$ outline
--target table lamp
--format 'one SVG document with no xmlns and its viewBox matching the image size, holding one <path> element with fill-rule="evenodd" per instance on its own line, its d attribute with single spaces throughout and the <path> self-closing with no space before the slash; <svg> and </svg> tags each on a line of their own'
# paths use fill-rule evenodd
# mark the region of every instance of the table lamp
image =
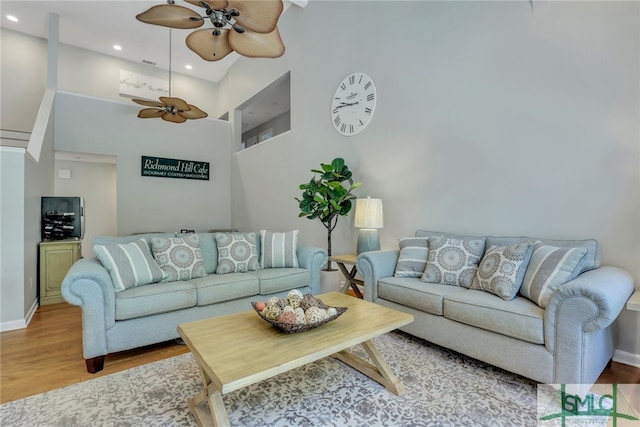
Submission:
<svg viewBox="0 0 640 427">
<path fill-rule="evenodd" d="M 367 197 L 366 199 L 357 199 L 356 202 L 354 226 L 360 228 L 357 241 L 357 254 L 364 252 L 378 250 L 380 249 L 380 243 L 377 230 L 379 228 L 383 228 L 383 211 L 381 199 Z"/>
</svg>

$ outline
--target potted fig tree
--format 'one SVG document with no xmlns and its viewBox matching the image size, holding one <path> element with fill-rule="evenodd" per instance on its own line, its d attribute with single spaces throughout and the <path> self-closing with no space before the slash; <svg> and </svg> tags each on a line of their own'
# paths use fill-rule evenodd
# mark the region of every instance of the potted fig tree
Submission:
<svg viewBox="0 0 640 427">
<path fill-rule="evenodd" d="M 347 215 L 352 207 L 352 200 L 357 197 L 351 192 L 362 185 L 358 182 L 354 183 L 352 177 L 352 173 L 342 158 L 336 158 L 329 164 L 321 164 L 321 170 L 315 169 L 310 170 L 315 174 L 310 181 L 299 186 L 302 191 L 302 198 L 294 198 L 298 201 L 300 210 L 299 217 L 305 217 L 312 220 L 319 219 L 327 230 L 327 252 L 331 257 L 331 234 L 337 224 L 339 217 Z M 327 265 L 326 271 L 333 271 L 330 260 Z"/>
</svg>

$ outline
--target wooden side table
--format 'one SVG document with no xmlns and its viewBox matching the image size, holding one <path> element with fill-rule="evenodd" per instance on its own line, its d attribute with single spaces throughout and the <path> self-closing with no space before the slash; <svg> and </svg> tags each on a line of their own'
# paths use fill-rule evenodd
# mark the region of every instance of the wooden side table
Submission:
<svg viewBox="0 0 640 427">
<path fill-rule="evenodd" d="M 627 302 L 626 305 L 627 310 L 640 311 L 640 289 L 636 289 L 635 291 Z"/>
<path fill-rule="evenodd" d="M 363 281 L 355 278 L 357 271 L 355 263 L 356 263 L 357 254 L 345 254 L 343 255 L 338 255 L 329 257 L 330 261 L 334 262 L 337 264 L 345 279 L 345 282 L 341 290 L 342 293 L 346 293 L 349 287 L 351 287 L 353 291 L 358 298 L 363 299 L 363 295 L 357 285 L 365 286 Z M 349 271 L 345 265 L 351 265 L 352 267 Z"/>
</svg>

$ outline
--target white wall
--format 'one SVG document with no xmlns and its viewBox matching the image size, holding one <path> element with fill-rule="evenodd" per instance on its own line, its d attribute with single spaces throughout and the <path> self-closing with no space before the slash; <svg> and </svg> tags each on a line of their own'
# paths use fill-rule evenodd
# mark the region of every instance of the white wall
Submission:
<svg viewBox="0 0 640 427">
<path fill-rule="evenodd" d="M 85 231 L 82 244 L 82 257 L 90 258 L 95 256 L 92 246 L 93 239 L 97 236 L 110 236 L 117 235 L 117 204 L 116 165 L 111 163 L 102 163 L 62 160 L 56 159 L 54 170 L 55 177 L 54 188 L 54 196 L 79 196 L 84 198 L 85 206 Z M 70 179 L 60 179 L 58 172 L 61 169 L 69 170 L 71 175 Z"/>
<path fill-rule="evenodd" d="M 534 2 L 533 14 L 529 2 L 310 2 L 306 9 L 294 9 L 281 19 L 280 29 L 288 52 L 281 59 L 265 61 L 241 58 L 219 88 L 231 109 L 281 74 L 291 69 L 292 131 L 234 156 L 232 180 L 233 227 L 240 229 L 301 229 L 300 241 L 325 246 L 326 233 L 320 222 L 297 218 L 298 185 L 311 177 L 309 170 L 340 155 L 363 184 L 356 194 L 383 198 L 386 224 L 381 231 L 382 248 L 397 248 L 397 239 L 421 228 L 479 235 L 515 235 L 567 239 L 597 238 L 602 246 L 604 264 L 626 268 L 640 284 L 640 255 L 639 38 L 640 5 L 635 2 Z M 375 115 L 367 129 L 353 137 L 342 137 L 333 129 L 329 112 L 332 96 L 341 79 L 358 70 L 373 77 L 379 93 Z M 640 355 L 640 321 L 637 313 L 624 311 L 620 319 L 619 350 Z M 354 252 L 356 234 L 351 217 L 341 220 L 334 234 L 333 253 Z M 349 28 L 339 31 L 327 31 L 327 22 L 335 22 L 336 11 Z M 382 25 L 379 19 L 393 11 L 394 25 Z"/>
<path fill-rule="evenodd" d="M 0 176 L 0 188 L 2 196 L 0 200 L 0 284 L 0 320 L 5 330 L 5 323 L 24 318 L 23 304 L 24 300 L 24 270 L 20 268 L 12 268 L 12 266 L 23 266 L 24 250 L 24 224 L 25 218 L 24 187 L 25 161 L 25 150 L 16 148 L 0 147 L 0 166 L 2 172 Z M 14 327 L 24 327 L 23 323 Z"/>
<path fill-rule="evenodd" d="M 19 33 L 4 29 L 0 29 L 0 57 L 2 65 L 1 82 L 0 129 L 28 132 L 32 131 L 35 120 L 46 85 L 47 59 L 47 46 L 46 41 L 38 38 L 25 36 Z"/>
<path fill-rule="evenodd" d="M 117 156 L 117 226 L 119 235 L 156 231 L 178 231 L 183 228 L 199 230 L 230 227 L 229 181 L 230 131 L 228 122 L 210 119 L 192 120 L 183 124 L 176 124 L 157 119 L 140 119 L 136 117 L 138 106 L 66 93 L 59 93 L 56 101 L 55 142 L 56 151 L 83 152 Z M 142 155 L 210 162 L 210 181 L 148 177 L 141 176 L 141 159 Z"/>
</svg>

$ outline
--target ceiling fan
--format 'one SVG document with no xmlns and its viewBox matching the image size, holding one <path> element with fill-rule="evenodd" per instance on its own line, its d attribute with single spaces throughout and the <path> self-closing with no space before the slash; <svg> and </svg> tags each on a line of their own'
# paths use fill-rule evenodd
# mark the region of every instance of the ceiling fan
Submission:
<svg viewBox="0 0 640 427">
<path fill-rule="evenodd" d="M 159 97 L 160 102 L 156 101 L 151 101 L 140 99 L 132 99 L 133 102 L 150 108 L 145 108 L 139 111 L 138 118 L 156 118 L 160 117 L 164 120 L 176 123 L 183 123 L 189 119 L 195 119 L 208 117 L 207 113 L 195 106 L 188 103 L 180 98 L 172 97 Z"/>
<path fill-rule="evenodd" d="M 154 6 L 136 16 L 140 22 L 180 29 L 192 29 L 202 26 L 207 18 L 214 27 L 194 31 L 187 36 L 185 45 L 203 59 L 209 61 L 218 61 L 234 51 L 241 55 L 248 57 L 277 58 L 284 54 L 285 48 L 277 27 L 277 22 L 284 9 L 282 0 L 184 0 L 188 3 L 204 8 L 204 16 L 192 9 L 174 4 L 175 0 L 167 0 L 167 4 Z"/>
<path fill-rule="evenodd" d="M 140 105 L 151 107 L 140 110 L 137 116 L 139 118 L 162 118 L 163 120 L 175 123 L 183 123 L 190 119 L 208 118 L 208 114 L 196 106 L 189 104 L 181 98 L 171 97 L 171 28 L 169 31 L 169 97 L 163 96 L 159 97 L 160 102 L 142 99 L 132 99 L 132 101 Z"/>
</svg>

